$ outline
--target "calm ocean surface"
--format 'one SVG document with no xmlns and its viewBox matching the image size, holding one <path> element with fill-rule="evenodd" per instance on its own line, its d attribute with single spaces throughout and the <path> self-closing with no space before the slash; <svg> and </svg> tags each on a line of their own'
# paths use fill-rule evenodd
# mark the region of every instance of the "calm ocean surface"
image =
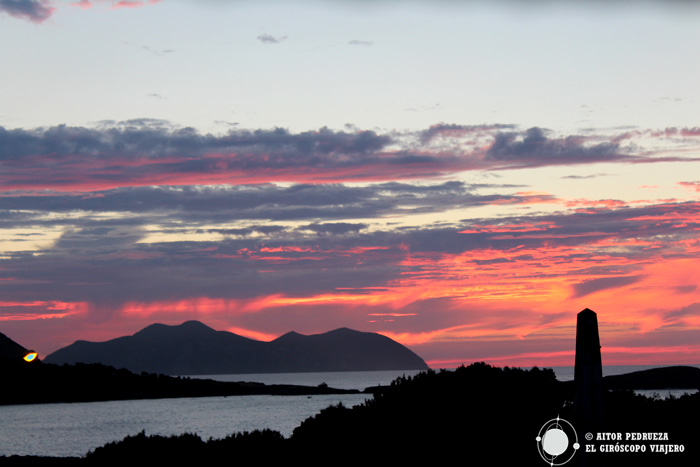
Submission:
<svg viewBox="0 0 700 467">
<path fill-rule="evenodd" d="M 269 428 L 288 436 L 304 420 L 330 405 L 341 402 L 348 407 L 360 404 L 372 396 L 361 394 L 357 395 L 294 396 L 247 396 L 123 401 L 85 403 L 0 406 L 0 455 L 82 456 L 89 451 L 105 444 L 145 430 L 147 435 L 156 434 L 167 435 L 189 432 L 198 434 L 202 439 L 221 438 L 235 432 Z M 298 373 L 288 374 L 218 375 L 199 377 L 227 381 L 251 381 L 269 384 L 296 384 L 312 386 L 324 383 L 337 388 L 362 390 L 369 386 L 390 384 L 397 377 L 414 375 L 416 371 L 382 372 Z M 651 368 L 655 366 L 612 366 L 604 368 L 604 375 L 621 374 Z M 573 367 L 553 367 L 558 379 L 564 381 L 573 379 Z M 658 391 L 662 397 L 669 391 Z"/>
<path fill-rule="evenodd" d="M 203 439 L 222 438 L 235 432 L 269 428 L 288 436 L 302 421 L 329 406 L 340 402 L 349 407 L 362 403 L 372 395 L 358 394 L 354 395 L 290 396 L 241 396 L 98 402 L 85 403 L 0 406 L 0 455 L 83 456 L 89 451 L 105 444 L 145 430 L 147 435 L 159 434 L 164 435 L 196 433 Z M 343 389 L 364 389 L 369 386 L 386 385 L 398 377 L 414 375 L 418 371 L 378 371 L 370 372 L 221 375 L 198 377 L 226 381 L 249 381 L 270 384 L 294 384 L 316 386 L 324 382 L 330 386 Z"/>
</svg>

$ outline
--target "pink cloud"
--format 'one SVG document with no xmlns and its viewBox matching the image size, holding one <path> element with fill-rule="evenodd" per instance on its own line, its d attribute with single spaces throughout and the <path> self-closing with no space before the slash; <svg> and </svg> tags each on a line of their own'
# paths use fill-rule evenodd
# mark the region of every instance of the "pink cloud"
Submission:
<svg viewBox="0 0 700 467">
<path fill-rule="evenodd" d="M 138 8 L 146 5 L 159 3 L 164 0 L 121 0 L 113 3 L 112 9 L 129 8 Z"/>
<path fill-rule="evenodd" d="M 692 181 L 694 182 L 681 182 L 677 183 L 684 188 L 698 192 L 700 192 L 700 182 L 696 181 Z"/>
<path fill-rule="evenodd" d="M 87 9 L 92 8 L 97 3 L 111 3 L 111 9 L 134 8 L 142 7 L 146 5 L 159 3 L 164 0 L 121 0 L 117 1 L 113 0 L 81 0 L 71 3 L 71 6 Z"/>
<path fill-rule="evenodd" d="M 71 3 L 71 6 L 78 7 L 82 9 L 88 9 L 92 7 L 93 5 L 91 1 L 89 0 L 82 0 L 75 2 Z"/>
</svg>

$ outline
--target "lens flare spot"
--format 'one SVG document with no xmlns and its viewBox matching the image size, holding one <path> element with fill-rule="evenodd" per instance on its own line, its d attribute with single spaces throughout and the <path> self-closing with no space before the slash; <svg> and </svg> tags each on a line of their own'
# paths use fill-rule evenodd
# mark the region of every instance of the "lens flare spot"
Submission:
<svg viewBox="0 0 700 467">
<path fill-rule="evenodd" d="M 30 352 L 24 356 L 23 359 L 28 362 L 30 362 L 34 361 L 37 357 L 38 356 L 37 352 Z"/>
</svg>

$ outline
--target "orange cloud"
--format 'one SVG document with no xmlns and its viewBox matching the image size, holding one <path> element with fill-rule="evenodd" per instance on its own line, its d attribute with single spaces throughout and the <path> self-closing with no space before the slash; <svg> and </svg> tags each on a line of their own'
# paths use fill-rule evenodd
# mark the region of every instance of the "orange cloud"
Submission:
<svg viewBox="0 0 700 467">
<path fill-rule="evenodd" d="M 200 297 L 168 301 L 138 302 L 131 301 L 121 306 L 120 310 L 124 315 L 128 315 L 144 317 L 165 313 L 169 314 L 174 313 L 185 315 L 190 314 L 201 314 L 206 315 L 216 313 L 234 313 L 239 312 L 244 309 L 243 301 L 239 300 L 216 298 Z"/>
<path fill-rule="evenodd" d="M 16 302 L 1 301 L 0 304 L 0 321 L 28 321 L 48 319 L 63 318 L 68 316 L 86 313 L 89 308 L 89 304 L 78 302 L 46 301 Z"/>
</svg>

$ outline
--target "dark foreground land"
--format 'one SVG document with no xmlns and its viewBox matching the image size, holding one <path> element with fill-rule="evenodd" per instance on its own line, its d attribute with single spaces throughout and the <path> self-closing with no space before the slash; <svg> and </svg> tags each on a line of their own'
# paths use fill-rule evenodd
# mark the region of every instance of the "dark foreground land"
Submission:
<svg viewBox="0 0 700 467">
<path fill-rule="evenodd" d="M 325 385 L 313 386 L 285 385 L 270 385 L 252 382 L 225 382 L 185 377 L 173 377 L 160 374 L 146 373 L 136 374 L 126 370 L 98 364 L 55 365 L 38 362 L 30 364 L 15 364 L 1 366 L 4 380 L 0 390 L 0 405 L 41 403 L 86 402 L 117 400 L 254 395 L 306 395 L 352 393 L 360 391 L 331 388 Z"/>
<path fill-rule="evenodd" d="M 288 439 L 271 430 L 233 434 L 225 439 L 203 440 L 193 433 L 165 438 L 141 433 L 98 448 L 81 458 L 46 458 L 18 457 L 0 458 L 0 465 L 115 465 L 136 462 L 147 464 L 240 465 L 280 463 L 367 465 L 428 462 L 432 465 L 458 462 L 465 465 L 534 466 L 550 465 L 540 457 L 535 439 L 548 421 L 560 417 L 577 426 L 577 417 L 570 385 L 559 383 L 551 369 L 496 368 L 480 362 L 454 371 L 425 371 L 413 377 L 398 378 L 390 386 L 375 391 L 374 398 L 357 407 L 331 406 L 303 422 Z M 606 391 L 604 398 L 604 432 L 592 433 L 592 440 L 586 440 L 586 433 L 576 433 L 581 446 L 566 465 L 625 465 L 698 465 L 700 449 L 697 442 L 700 431 L 696 419 L 700 412 L 700 394 L 664 399 L 637 396 L 629 390 Z"/>
</svg>

